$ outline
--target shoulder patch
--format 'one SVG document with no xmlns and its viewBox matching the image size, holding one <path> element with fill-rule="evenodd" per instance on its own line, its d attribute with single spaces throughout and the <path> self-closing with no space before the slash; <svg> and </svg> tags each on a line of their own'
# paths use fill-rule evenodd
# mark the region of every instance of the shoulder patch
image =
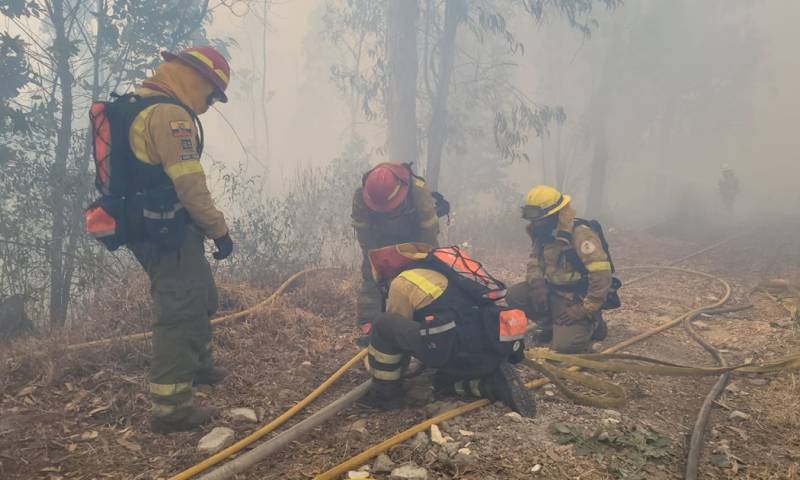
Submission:
<svg viewBox="0 0 800 480">
<path fill-rule="evenodd" d="M 178 137 L 189 137 L 192 135 L 192 131 L 191 122 L 187 121 L 170 121 L 170 128 L 173 136 Z"/>
<path fill-rule="evenodd" d="M 593 253 L 597 250 L 597 247 L 593 241 L 589 240 L 586 240 L 581 243 L 580 248 L 581 253 L 585 255 L 589 255 Z"/>
</svg>

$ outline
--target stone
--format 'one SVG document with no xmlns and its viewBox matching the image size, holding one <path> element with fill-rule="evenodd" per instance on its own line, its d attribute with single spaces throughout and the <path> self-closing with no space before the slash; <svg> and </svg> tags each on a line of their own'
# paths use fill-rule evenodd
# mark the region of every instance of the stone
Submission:
<svg viewBox="0 0 800 480">
<path fill-rule="evenodd" d="M 351 424 L 349 430 L 357 433 L 363 435 L 367 434 L 367 429 L 366 427 L 367 423 L 367 419 L 359 419 Z"/>
<path fill-rule="evenodd" d="M 474 436 L 475 434 L 474 432 L 467 430 L 460 430 L 458 431 L 461 436 L 468 437 Z"/>
<path fill-rule="evenodd" d="M 460 448 L 453 459 L 453 463 L 458 469 L 463 469 L 471 465 L 476 462 L 476 457 L 474 456 L 469 448 Z"/>
<path fill-rule="evenodd" d="M 411 446 L 415 449 L 420 449 L 425 448 L 429 445 L 429 440 L 427 436 L 424 432 L 418 432 L 415 436 L 411 441 Z"/>
<path fill-rule="evenodd" d="M 604 413 L 610 417 L 619 418 L 621 418 L 621 414 L 619 411 L 611 409 L 607 409 L 603 411 L 605 412 Z"/>
<path fill-rule="evenodd" d="M 313 364 L 309 361 L 303 361 L 301 364 L 301 366 L 306 367 L 311 367 L 312 365 Z"/>
<path fill-rule="evenodd" d="M 349 471 L 347 475 L 347 479 L 369 479 L 371 474 L 367 471 Z"/>
<path fill-rule="evenodd" d="M 235 433 L 232 429 L 225 427 L 217 427 L 199 440 L 197 450 L 202 453 L 213 454 L 229 446 L 233 443 L 235 437 Z"/>
<path fill-rule="evenodd" d="M 413 463 L 407 463 L 392 470 L 388 480 L 428 480 L 428 474 L 427 470 L 419 466 L 412 462 Z"/>
<path fill-rule="evenodd" d="M 442 445 L 447 442 L 443 436 L 438 426 L 434 424 L 430 428 L 430 441 L 438 445 Z"/>
<path fill-rule="evenodd" d="M 253 409 L 247 408 L 235 408 L 228 411 L 228 416 L 232 421 L 237 422 L 247 422 L 254 423 L 258 422 L 258 417 L 256 413 Z"/>
<path fill-rule="evenodd" d="M 452 457 L 457 454 L 458 451 L 460 447 L 461 446 L 457 443 L 452 442 L 454 443 L 446 443 L 442 446 L 442 450 L 445 455 L 449 457 Z"/>
<path fill-rule="evenodd" d="M 511 420 L 512 421 L 517 423 L 521 423 L 523 422 L 523 418 L 519 413 L 515 412 L 510 412 L 504 415 L 504 416 Z"/>
<path fill-rule="evenodd" d="M 695 321 L 691 323 L 693 324 L 692 325 L 700 329 L 706 330 L 710 328 L 710 326 L 706 323 L 702 321 Z"/>
<path fill-rule="evenodd" d="M 729 418 L 735 420 L 748 420 L 750 419 L 750 415 L 740 411 L 733 411 L 729 414 Z"/>
<path fill-rule="evenodd" d="M 535 464 L 531 469 L 531 473 L 537 473 L 541 471 L 543 467 L 541 464 Z"/>
<path fill-rule="evenodd" d="M 388 473 L 392 471 L 396 466 L 395 462 L 393 462 L 389 456 L 385 454 L 380 454 L 376 459 L 372 467 L 372 471 L 376 473 Z"/>
</svg>

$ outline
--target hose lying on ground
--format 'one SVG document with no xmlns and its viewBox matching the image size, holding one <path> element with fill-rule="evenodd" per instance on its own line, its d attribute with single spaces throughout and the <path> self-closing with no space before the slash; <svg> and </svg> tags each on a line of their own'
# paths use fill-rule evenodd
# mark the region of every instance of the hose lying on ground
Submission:
<svg viewBox="0 0 800 480">
<path fill-rule="evenodd" d="M 324 392 L 349 369 L 367 355 L 367 349 L 363 349 L 346 363 L 302 400 L 278 417 L 241 440 L 195 465 L 170 478 L 170 480 L 186 480 L 221 462 L 255 442 L 287 421 L 304 408 Z"/>
<path fill-rule="evenodd" d="M 216 318 L 210 321 L 212 325 L 216 325 L 240 319 L 257 311 L 268 306 L 272 306 L 296 280 L 305 275 L 312 272 L 316 272 L 325 269 L 307 269 L 294 274 L 290 277 L 271 295 L 263 301 L 242 311 Z M 67 345 L 66 350 L 71 352 L 91 348 L 103 346 L 129 341 L 143 340 L 152 337 L 152 331 L 145 332 L 75 344 Z"/>
</svg>

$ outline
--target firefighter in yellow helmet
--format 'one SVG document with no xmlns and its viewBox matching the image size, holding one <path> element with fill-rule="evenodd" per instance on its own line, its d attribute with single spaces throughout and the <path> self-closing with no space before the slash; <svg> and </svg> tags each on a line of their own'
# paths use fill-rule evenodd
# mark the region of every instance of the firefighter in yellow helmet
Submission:
<svg viewBox="0 0 800 480">
<path fill-rule="evenodd" d="M 152 403 L 151 428 L 161 433 L 193 429 L 209 421 L 216 413 L 215 408 L 193 405 L 192 385 L 220 383 L 226 374 L 226 370 L 214 366 L 209 348 L 212 336 L 210 320 L 218 308 L 217 291 L 209 263 L 205 256 L 205 238 L 212 239 L 218 248 L 213 257 L 219 260 L 231 255 L 233 245 L 223 213 L 216 208 L 206 183 L 206 176 L 200 162 L 202 147 L 202 130 L 197 116 L 206 112 L 213 103 L 228 101 L 225 92 L 231 72 L 225 58 L 211 47 L 192 47 L 175 54 L 167 52 L 162 53 L 165 62 L 136 90 L 130 106 L 132 119 L 128 132 L 133 173 L 129 179 L 129 191 L 138 193 L 144 200 L 143 221 L 148 235 L 142 240 L 126 244 L 149 275 L 156 319 L 153 328 L 153 356 L 150 367 L 149 390 Z"/>
<path fill-rule="evenodd" d="M 578 353 L 588 350 L 592 341 L 605 339 L 607 329 L 601 313 L 612 286 L 612 266 L 602 238 L 588 222 L 576 219 L 576 212 L 570 203 L 570 197 L 549 186 L 539 185 L 529 191 L 522 212 L 523 218 L 530 222 L 526 229 L 532 241 L 532 252 L 528 263 L 525 282 L 512 286 L 507 297 L 509 306 L 525 310 L 528 316 L 540 326 L 540 341 L 552 341 L 553 350 L 564 353 Z"/>
</svg>

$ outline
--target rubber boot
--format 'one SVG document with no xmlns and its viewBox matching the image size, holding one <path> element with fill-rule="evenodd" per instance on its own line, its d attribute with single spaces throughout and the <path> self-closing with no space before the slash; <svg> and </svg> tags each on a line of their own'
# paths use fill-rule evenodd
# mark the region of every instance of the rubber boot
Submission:
<svg viewBox="0 0 800 480">
<path fill-rule="evenodd" d="M 152 431 L 156 433 L 166 434 L 176 432 L 193 430 L 209 422 L 217 414 L 218 410 L 212 407 L 192 406 L 181 408 L 170 414 L 162 417 L 152 417 L 150 422 Z"/>
<path fill-rule="evenodd" d="M 210 369 L 197 372 L 194 377 L 193 382 L 193 386 L 202 385 L 215 385 L 221 383 L 229 374 L 228 370 L 221 367 L 213 367 Z"/>
<path fill-rule="evenodd" d="M 533 417 L 536 413 L 536 408 L 535 399 L 526 387 L 524 383 L 512 366 L 507 363 L 503 363 L 495 372 L 481 382 L 481 390 L 488 399 L 495 401 L 500 401 L 524 417 Z"/>
<path fill-rule="evenodd" d="M 595 323 L 593 332 L 590 340 L 603 341 L 607 336 L 608 332 L 608 328 L 606 322 L 601 316 L 598 321 Z"/>
<path fill-rule="evenodd" d="M 366 395 L 357 401 L 360 405 L 385 411 L 401 409 L 405 406 L 405 401 L 404 392 L 400 381 L 392 382 L 378 382 L 373 380 L 372 386 Z"/>
</svg>

